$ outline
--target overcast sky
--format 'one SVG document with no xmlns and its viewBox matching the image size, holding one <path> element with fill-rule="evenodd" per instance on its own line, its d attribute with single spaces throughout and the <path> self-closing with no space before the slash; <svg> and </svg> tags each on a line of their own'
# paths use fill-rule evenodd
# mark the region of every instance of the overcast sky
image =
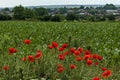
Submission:
<svg viewBox="0 0 120 80">
<path fill-rule="evenodd" d="M 0 7 L 13 7 L 17 5 L 21 5 L 20 4 L 24 6 L 32 6 L 47 5 L 64 5 L 69 4 L 67 5 L 72 4 L 81 4 L 79 5 L 86 4 L 104 4 L 109 3 L 116 4 L 120 4 L 120 0 L 0 0 Z"/>
</svg>

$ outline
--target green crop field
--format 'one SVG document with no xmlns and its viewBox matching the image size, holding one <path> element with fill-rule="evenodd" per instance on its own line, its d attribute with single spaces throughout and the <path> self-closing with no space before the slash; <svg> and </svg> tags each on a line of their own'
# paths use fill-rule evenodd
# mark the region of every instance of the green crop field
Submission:
<svg viewBox="0 0 120 80">
<path fill-rule="evenodd" d="M 52 80 L 57 80 L 55 79 L 62 80 L 120 80 L 120 22 L 50 22 L 28 21 L 1 21 L 0 24 L 0 80 L 33 80 L 31 79 L 40 80 Z M 98 54 L 101 58 L 99 59 L 95 59 L 91 56 L 94 54 Z M 90 54 L 86 59 L 85 57 L 85 53 L 87 50 Z M 62 49 L 64 48 L 60 46 L 64 45 L 62 44 L 67 44 L 67 48 L 66 46 L 63 51 Z M 101 68 L 106 68 L 107 70 L 102 71 Z M 104 75 L 102 74 L 106 71 L 110 71 Z M 11 49 L 9 48 L 14 48 L 13 52 L 9 50 Z M 29 39 L 28 43 L 25 42 L 26 39 Z M 72 54 L 71 49 L 71 47 L 73 49 L 74 49 Z M 79 51 L 78 48 L 81 48 L 82 51 Z M 64 55 L 66 51 L 69 54 Z M 95 77 L 97 77 L 100 79 L 95 79 Z M 89 61 L 93 61 L 90 64 Z"/>
</svg>

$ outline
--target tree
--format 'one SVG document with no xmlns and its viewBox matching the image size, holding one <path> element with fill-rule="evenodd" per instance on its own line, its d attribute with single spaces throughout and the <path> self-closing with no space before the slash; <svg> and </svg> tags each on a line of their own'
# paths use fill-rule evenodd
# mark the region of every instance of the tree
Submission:
<svg viewBox="0 0 120 80">
<path fill-rule="evenodd" d="M 106 19 L 106 15 L 103 15 L 100 20 L 101 21 L 105 21 Z"/>
<path fill-rule="evenodd" d="M 86 6 L 85 10 L 89 10 L 91 8 L 87 7 Z"/>
<path fill-rule="evenodd" d="M 7 15 L 11 14 L 11 10 L 10 12 L 9 8 L 4 8 L 1 10 L 2 14 Z"/>
<path fill-rule="evenodd" d="M 110 20 L 115 20 L 116 18 L 117 17 L 113 15 L 109 15 L 107 16 L 108 20 L 112 21 Z"/>
<path fill-rule="evenodd" d="M 12 17 L 8 15 L 6 15 L 0 14 L 0 20 L 12 20 Z"/>
<path fill-rule="evenodd" d="M 66 18 L 64 16 L 60 14 L 56 14 L 56 15 L 51 17 L 51 21 L 60 22 L 64 20 Z"/>
<path fill-rule="evenodd" d="M 84 9 L 84 6 L 82 5 L 81 4 L 80 9 Z"/>
<path fill-rule="evenodd" d="M 24 18 L 26 19 L 30 19 L 35 17 L 35 14 L 33 10 L 26 8 L 24 10 Z"/>
<path fill-rule="evenodd" d="M 63 8 L 59 8 L 59 10 L 60 14 L 64 14 L 67 13 L 67 8 L 65 7 Z"/>
<path fill-rule="evenodd" d="M 80 18 L 78 16 L 73 13 L 68 13 L 66 17 L 66 20 L 78 20 Z"/>
<path fill-rule="evenodd" d="M 10 11 L 9 8 L 5 8 L 3 9 L 1 10 L 3 11 Z"/>
<path fill-rule="evenodd" d="M 20 5 L 21 6 L 17 6 L 13 8 L 14 16 L 13 14 L 14 19 L 23 20 L 24 20 L 24 7 Z"/>
<path fill-rule="evenodd" d="M 96 9 L 101 10 L 104 8 L 102 7 L 96 7 Z"/>
<path fill-rule="evenodd" d="M 44 16 L 43 20 L 46 21 L 50 21 L 51 17 L 51 15 L 47 15 L 45 16 Z"/>
<path fill-rule="evenodd" d="M 110 9 L 114 10 L 118 8 L 114 5 L 112 4 L 106 4 L 103 8 L 107 10 L 112 10 Z"/>
<path fill-rule="evenodd" d="M 99 10 L 91 8 L 92 9 L 87 10 L 87 12 L 93 15 L 97 14 L 98 12 L 99 14 Z"/>
<path fill-rule="evenodd" d="M 36 16 L 43 16 L 48 15 L 48 10 L 45 8 L 39 7 L 41 8 L 36 8 L 34 9 Z"/>
</svg>

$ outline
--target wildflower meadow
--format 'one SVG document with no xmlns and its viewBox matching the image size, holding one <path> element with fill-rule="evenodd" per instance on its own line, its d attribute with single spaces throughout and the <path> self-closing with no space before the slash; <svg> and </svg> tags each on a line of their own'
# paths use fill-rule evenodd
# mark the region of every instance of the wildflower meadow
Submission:
<svg viewBox="0 0 120 80">
<path fill-rule="evenodd" d="M 49 22 L 29 21 L 1 21 L 0 24 L 0 80 L 120 80 L 120 23 L 118 22 L 64 22 Z"/>
</svg>

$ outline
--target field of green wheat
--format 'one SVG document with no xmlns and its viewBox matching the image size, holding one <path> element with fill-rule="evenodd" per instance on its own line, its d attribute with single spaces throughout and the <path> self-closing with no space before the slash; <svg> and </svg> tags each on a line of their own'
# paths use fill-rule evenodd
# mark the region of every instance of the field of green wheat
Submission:
<svg viewBox="0 0 120 80">
<path fill-rule="evenodd" d="M 1 21 L 0 24 L 0 80 L 54 80 L 106 80 L 120 80 L 120 23 L 118 22 L 50 22 L 28 21 Z"/>
</svg>

